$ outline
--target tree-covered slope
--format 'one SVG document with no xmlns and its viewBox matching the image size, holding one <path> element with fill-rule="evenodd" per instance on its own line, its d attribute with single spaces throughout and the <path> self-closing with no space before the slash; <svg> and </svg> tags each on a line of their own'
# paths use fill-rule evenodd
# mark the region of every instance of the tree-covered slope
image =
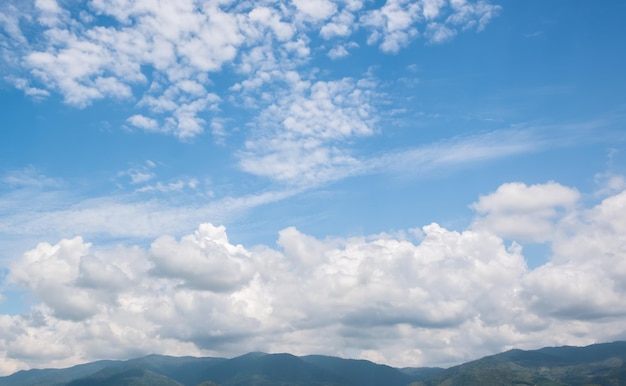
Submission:
<svg viewBox="0 0 626 386">
<path fill-rule="evenodd" d="M 564 385 L 579 386 L 585 385 L 619 386 L 626 385 L 626 342 L 615 342 L 584 347 L 571 347 L 567 346 L 528 351 L 514 350 L 491 356 L 448 369 L 425 381 L 413 384 L 426 386 L 471 385 L 497 386 L 502 385 L 531 385 L 560 386 Z"/>
<path fill-rule="evenodd" d="M 120 361 L 113 361 L 103 360 L 74 366 L 69 368 L 61 369 L 36 369 L 20 371 L 6 377 L 0 377 L 0 385 L 5 386 L 61 386 L 73 380 L 91 375 L 107 367 L 123 363 Z"/>
<path fill-rule="evenodd" d="M 289 354 L 252 353 L 231 359 L 217 358 L 174 357 L 153 355 L 126 361 L 100 361 L 63 369 L 32 370 L 19 372 L 7 377 L 0 377 L 0 386 L 176 386 L 417 386 L 504 386 L 508 385 L 579 386 L 626 386 L 626 342 L 615 342 L 584 347 L 555 347 L 529 351 L 512 350 L 447 369 L 427 368 L 409 368 L 399 369 L 362 360 L 354 360 L 315 355 L 299 357 Z"/>
<path fill-rule="evenodd" d="M 160 374 L 142 368 L 130 366 L 112 366 L 104 369 L 90 376 L 69 382 L 66 386 L 182 386 L 182 384 L 172 379 Z"/>
</svg>

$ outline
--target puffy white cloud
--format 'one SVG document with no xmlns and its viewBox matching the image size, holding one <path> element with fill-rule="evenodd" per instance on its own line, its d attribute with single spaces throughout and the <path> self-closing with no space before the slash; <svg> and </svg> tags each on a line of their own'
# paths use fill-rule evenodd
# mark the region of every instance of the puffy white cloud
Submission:
<svg viewBox="0 0 626 386">
<path fill-rule="evenodd" d="M 94 315 L 97 311 L 98 304 L 90 290 L 76 288 L 73 282 L 79 275 L 79 264 L 81 256 L 85 255 L 90 245 L 83 243 L 82 238 L 77 238 L 70 240 L 64 240 L 53 246 L 47 243 L 41 243 L 34 249 L 25 254 L 23 258 L 11 267 L 11 275 L 9 280 L 13 281 L 32 290 L 36 296 L 52 309 L 53 314 L 60 319 L 80 320 Z"/>
<path fill-rule="evenodd" d="M 487 229 L 504 237 L 532 241 L 542 242 L 550 240 L 556 235 L 554 223 L 574 210 L 581 194 L 574 189 L 566 187 L 554 182 L 528 186 L 522 183 L 510 183 L 502 185 L 493 193 L 481 197 L 472 207 L 479 214 L 474 223 L 475 228 Z"/>
<path fill-rule="evenodd" d="M 360 20 L 363 24 L 374 29 L 374 31 L 370 36 L 368 43 L 374 43 L 381 40 L 380 47 L 382 51 L 393 53 L 397 52 L 403 47 L 409 44 L 413 37 L 417 36 L 418 32 L 415 23 L 420 19 L 420 3 L 403 0 L 388 0 L 382 8 L 371 11 Z"/>
<path fill-rule="evenodd" d="M 154 131 L 158 129 L 158 123 L 155 119 L 138 114 L 135 114 L 127 119 L 128 122 L 134 126 L 142 129 L 148 131 Z"/>
<path fill-rule="evenodd" d="M 244 31 L 249 38 L 258 39 L 263 35 L 263 29 L 268 28 L 273 32 L 279 41 L 287 41 L 291 39 L 295 32 L 294 26 L 281 20 L 281 14 L 276 10 L 268 7 L 260 6 L 253 9 L 248 13 L 248 17 L 251 24 L 246 26 L 245 27 Z"/>
<path fill-rule="evenodd" d="M 626 192 L 621 192 L 555 223 L 551 260 L 538 268 L 528 269 L 521 245 L 509 244 L 489 229 L 476 228 L 458 232 L 433 224 L 422 227 L 419 240 L 409 239 L 404 233 L 371 235 L 364 237 L 317 239 L 290 227 L 280 232 L 276 249 L 266 246 L 248 248 L 230 243 L 225 228 L 203 223 L 193 234 L 177 239 L 161 235 L 148 247 L 97 248 L 77 237 L 54 244 L 42 243 L 13 262 L 7 279 L 30 292 L 35 302 L 25 315 L 0 315 L 0 352 L 7 358 L 0 371 L 8 372 L 33 365 L 65 365 L 98 358 L 122 358 L 151 352 L 204 355 L 236 355 L 250 350 L 287 351 L 302 354 L 313 352 L 374 359 L 400 366 L 447 365 L 513 347 L 531 348 L 554 344 L 582 344 L 619 338 L 625 333 L 626 265 L 623 258 L 626 251 Z M 577 191 L 554 183 L 539 185 L 507 184 L 473 204 L 478 209 L 544 211 L 556 205 L 579 205 Z M 540 224 L 546 219 L 539 215 L 530 218 Z"/>
<path fill-rule="evenodd" d="M 349 53 L 345 47 L 340 45 L 340 46 L 333 47 L 328 53 L 328 56 L 332 59 L 336 59 L 348 56 L 350 54 Z"/>
<path fill-rule="evenodd" d="M 328 0 L 293 0 L 294 5 L 295 5 L 299 12 L 316 21 L 324 20 L 328 18 L 334 14 L 336 10 L 336 5 L 332 2 Z"/>
<path fill-rule="evenodd" d="M 54 27 L 60 24 L 64 14 L 67 14 L 58 4 L 56 0 L 35 0 L 34 4 L 37 11 L 39 11 L 38 19 L 41 24 L 45 26 Z"/>
<path fill-rule="evenodd" d="M 325 24 L 320 30 L 320 35 L 325 39 L 330 39 L 336 37 L 346 37 L 351 35 L 352 31 L 355 27 L 354 19 L 355 19 L 354 13 L 348 11 L 344 9 L 341 13 L 336 14 L 329 23 Z"/>
<path fill-rule="evenodd" d="M 425 19 L 433 19 L 440 15 L 441 10 L 446 4 L 446 0 L 422 0 L 422 12 Z"/>
<path fill-rule="evenodd" d="M 604 318 L 612 316 L 624 316 L 626 307 L 624 295 L 626 288 L 626 263 L 623 257 L 626 255 L 626 223 L 623 216 L 626 210 L 626 190 L 604 200 L 593 208 L 581 211 L 578 215 L 564 219 L 558 226 L 564 230 L 558 233 L 552 245 L 554 255 L 551 262 L 533 272 L 526 279 L 524 285 L 533 288 L 531 299 L 533 307 L 539 308 L 540 312 L 554 314 L 566 319 L 593 318 Z"/>
<path fill-rule="evenodd" d="M 176 242 L 173 238 L 164 236 L 159 238 L 152 243 L 150 251 L 155 265 L 154 270 L 156 274 L 171 278 L 180 278 L 187 286 L 214 291 L 230 291 L 249 281 L 253 271 L 249 261 L 249 256 L 242 246 L 234 246 L 229 243 L 224 227 L 216 227 L 210 224 L 205 224 L 200 226 L 193 236 L 184 236 L 180 242 Z"/>
<path fill-rule="evenodd" d="M 68 12 L 54 1 L 36 1 L 36 9 L 40 14 L 39 23 L 47 29 L 38 43 L 18 49 L 32 75 L 48 89 L 60 92 L 67 103 L 83 107 L 101 98 L 133 98 L 133 87 L 147 82 L 141 67 L 152 67 L 157 77 L 163 77 L 185 93 L 174 93 L 169 100 L 175 106 L 169 110 L 173 121 L 169 124 L 156 125 L 153 121 L 137 121 L 138 114 L 128 119 L 140 129 L 169 132 L 184 139 L 195 136 L 203 131 L 204 121 L 197 117 L 198 113 L 208 108 L 206 98 L 209 94 L 200 83 L 206 83 L 206 73 L 219 71 L 224 63 L 232 61 L 243 38 L 239 31 L 237 15 L 224 12 L 219 4 L 210 2 L 196 8 L 194 1 L 182 1 L 170 4 L 147 1 L 132 2 L 120 0 L 114 5 L 98 1 L 90 1 L 90 9 L 96 16 L 109 15 L 119 21 L 106 26 L 96 25 L 97 18 L 70 19 Z M 23 86 L 26 92 L 44 97 L 43 90 L 32 86 Z M 163 112 L 149 105 L 153 112 Z M 7 30 L 14 24 L 7 23 Z"/>
</svg>

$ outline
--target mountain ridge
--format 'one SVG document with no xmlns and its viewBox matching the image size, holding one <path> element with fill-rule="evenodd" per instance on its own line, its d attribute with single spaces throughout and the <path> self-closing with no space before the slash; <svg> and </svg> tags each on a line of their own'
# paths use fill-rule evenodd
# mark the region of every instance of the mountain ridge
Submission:
<svg viewBox="0 0 626 386">
<path fill-rule="evenodd" d="M 349 359 L 320 355 L 297 356 L 287 353 L 273 354 L 254 352 L 232 358 L 183 356 L 177 357 L 154 354 L 127 360 L 103 360 L 78 365 L 63 369 L 42 369 L 22 370 L 8 376 L 0 377 L 0 386 L 144 386 L 275 386 L 398 386 L 505 385 L 586 386 L 591 385 L 626 386 L 626 340 L 580 347 L 572 346 L 546 347 L 535 350 L 513 349 L 445 369 L 424 367 L 397 368 L 360 359 Z"/>
</svg>

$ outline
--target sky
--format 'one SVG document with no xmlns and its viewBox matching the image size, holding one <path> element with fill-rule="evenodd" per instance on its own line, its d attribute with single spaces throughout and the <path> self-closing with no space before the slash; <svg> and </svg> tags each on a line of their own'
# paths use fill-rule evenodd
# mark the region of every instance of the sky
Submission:
<svg viewBox="0 0 626 386">
<path fill-rule="evenodd" d="M 99 359 L 124 359 L 150 354 L 232 357 L 252 351 L 322 354 L 367 359 L 396 366 L 449 366 L 512 348 L 532 349 L 553 345 L 580 345 L 626 339 L 626 3 L 620 1 L 544 0 L 297 0 L 285 1 L 177 0 L 4 0 L 0 7 L 0 375 L 28 368 L 61 367 Z"/>
</svg>

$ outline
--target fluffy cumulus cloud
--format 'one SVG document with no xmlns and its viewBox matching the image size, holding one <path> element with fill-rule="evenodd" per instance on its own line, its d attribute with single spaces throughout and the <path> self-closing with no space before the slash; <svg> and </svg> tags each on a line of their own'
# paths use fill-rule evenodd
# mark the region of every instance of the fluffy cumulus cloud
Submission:
<svg viewBox="0 0 626 386">
<path fill-rule="evenodd" d="M 526 264 L 522 244 L 505 240 L 513 234 L 522 234 L 535 240 L 538 236 L 510 226 L 507 221 L 493 221 L 461 231 L 447 229 L 435 223 L 405 232 L 360 237 L 319 239 L 288 227 L 279 233 L 277 247 L 259 246 L 248 248 L 230 242 L 224 227 L 204 223 L 193 233 L 178 239 L 161 235 L 149 247 L 129 246 L 99 248 L 78 237 L 53 244 L 41 243 L 13 262 L 6 278 L 14 286 L 28 292 L 34 301 L 29 311 L 19 315 L 0 315 L 0 352 L 4 358 L 1 372 L 39 365 L 64 365 L 100 358 L 123 358 L 152 352 L 201 355 L 234 355 L 253 350 L 317 353 L 367 358 L 400 366 L 447 365 L 513 347 L 531 348 L 554 344 L 581 344 L 623 338 L 626 303 L 626 236 L 626 192 L 617 193 L 590 207 L 582 207 L 576 190 L 551 182 L 539 185 L 505 184 L 473 205 L 481 217 L 527 214 L 520 225 L 552 226 L 551 253 L 544 264 L 530 270 Z"/>
<path fill-rule="evenodd" d="M 478 214 L 474 227 L 498 231 L 502 236 L 530 241 L 544 242 L 555 236 L 555 220 L 567 216 L 576 205 L 580 197 L 579 192 L 574 189 L 552 182 L 545 184 L 528 186 L 522 183 L 510 183 L 500 186 L 496 192 L 481 197 L 472 207 Z"/>
</svg>

